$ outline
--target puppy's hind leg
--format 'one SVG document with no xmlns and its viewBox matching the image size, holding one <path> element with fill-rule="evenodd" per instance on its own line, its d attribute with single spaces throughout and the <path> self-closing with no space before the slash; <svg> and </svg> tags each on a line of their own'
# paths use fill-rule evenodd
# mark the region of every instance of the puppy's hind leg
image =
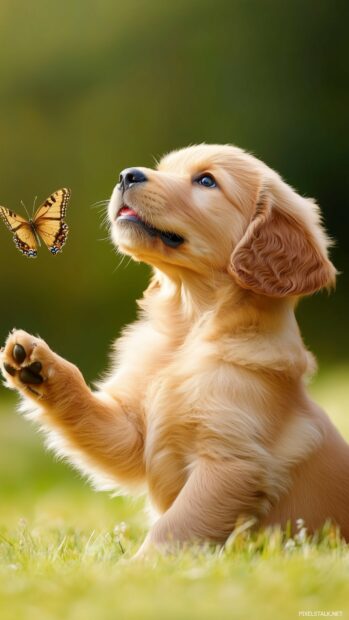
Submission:
<svg viewBox="0 0 349 620">
<path fill-rule="evenodd" d="M 163 514 L 150 531 L 142 546 L 136 554 L 135 559 L 143 557 L 155 549 L 166 551 L 188 542 L 195 543 L 211 542 L 220 544 L 224 543 L 233 530 L 239 518 L 247 518 L 256 522 L 269 505 L 267 494 L 264 490 L 265 478 L 261 467 L 254 463 L 232 459 L 231 463 L 205 460 L 199 462 L 170 508 Z"/>
</svg>

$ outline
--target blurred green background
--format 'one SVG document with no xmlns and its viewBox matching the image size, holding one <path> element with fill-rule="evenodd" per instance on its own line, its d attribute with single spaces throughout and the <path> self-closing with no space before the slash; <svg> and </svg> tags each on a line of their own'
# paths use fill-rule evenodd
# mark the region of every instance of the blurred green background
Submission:
<svg viewBox="0 0 349 620">
<path fill-rule="evenodd" d="M 338 241 L 332 256 L 341 273 L 336 293 L 329 297 L 325 293 L 302 302 L 298 315 L 305 341 L 318 357 L 323 373 L 331 372 L 333 393 L 333 378 L 348 361 L 349 331 L 347 327 L 349 310 L 348 189 L 348 5 L 346 1 L 208 0 L 127 0 L 76 0 L 69 2 L 2 0 L 0 7 L 0 136 L 0 203 L 23 214 L 22 199 L 30 210 L 35 196 L 40 200 L 62 186 L 72 187 L 72 198 L 67 217 L 71 233 L 62 255 L 53 258 L 43 246 L 36 260 L 25 259 L 16 249 L 7 230 L 0 221 L 1 290 L 0 341 L 15 326 L 41 335 L 57 352 L 79 365 L 89 382 L 106 368 L 109 346 L 124 324 L 135 318 L 135 298 L 141 294 L 148 277 L 148 267 L 125 261 L 121 266 L 102 223 L 103 211 L 91 207 L 95 202 L 108 198 L 122 168 L 132 165 L 152 166 L 155 158 L 174 148 L 200 142 L 232 143 L 249 150 L 280 172 L 300 193 L 318 199 L 330 234 Z M 82 485 L 61 465 L 54 465 L 29 426 L 12 413 L 14 406 L 2 387 L 2 451 L 0 477 L 2 493 L 27 494 L 27 500 L 69 480 L 76 490 Z M 346 396 L 341 391 L 341 404 L 346 403 Z"/>
<path fill-rule="evenodd" d="M 71 231 L 62 255 L 53 258 L 43 246 L 36 260 L 29 260 L 18 253 L 6 228 L 0 223 L 1 290 L 0 341 L 13 326 L 39 334 L 59 353 L 77 364 L 90 382 L 106 369 L 109 347 L 123 325 L 136 317 L 135 300 L 146 286 L 148 267 L 119 259 L 108 239 L 108 231 L 102 224 L 104 212 L 91 206 L 109 197 L 121 169 L 131 165 L 153 166 L 154 159 L 174 148 L 201 142 L 232 143 L 251 151 L 281 173 L 299 192 L 319 200 L 328 230 L 337 241 L 332 256 L 341 274 L 335 295 L 320 294 L 303 301 L 297 313 L 305 341 L 319 359 L 321 371 L 311 390 L 349 441 L 348 390 L 349 311 L 348 186 L 348 3 L 344 0 L 174 0 L 96 0 L 50 1 L 0 0 L 0 203 L 23 214 L 22 199 L 30 211 L 36 194 L 41 201 L 61 186 L 72 187 L 72 200 L 66 217 Z M 134 501 L 93 492 L 69 467 L 44 451 L 42 438 L 15 410 L 16 397 L 0 385 L 0 607 L 3 620 L 115 618 L 120 607 L 131 618 L 170 618 L 295 617 L 300 609 L 343 609 L 347 585 L 346 566 L 328 556 L 293 563 L 281 554 L 279 564 L 261 554 L 261 562 L 229 560 L 221 574 L 209 557 L 201 567 L 192 559 L 186 577 L 181 564 L 169 564 L 167 571 L 133 571 L 114 573 L 121 552 L 113 533 L 116 522 L 127 521 L 127 532 L 123 544 L 128 555 L 139 546 L 147 528 L 141 500 Z M 264 614 L 265 604 L 277 607 Z M 128 607 L 140 609 L 130 615 Z"/>
</svg>

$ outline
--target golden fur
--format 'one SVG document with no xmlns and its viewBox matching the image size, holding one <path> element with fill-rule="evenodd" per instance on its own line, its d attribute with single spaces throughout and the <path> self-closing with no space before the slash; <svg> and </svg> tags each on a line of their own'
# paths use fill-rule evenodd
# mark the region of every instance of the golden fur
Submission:
<svg viewBox="0 0 349 620">
<path fill-rule="evenodd" d="M 311 531 L 318 529 L 328 517 L 340 526 L 343 536 L 349 541 L 349 447 L 324 413 L 307 396 L 304 378 L 314 370 L 314 360 L 303 344 L 293 311 L 300 296 L 334 285 L 336 271 L 327 256 L 329 240 L 321 224 L 319 210 L 314 202 L 300 196 L 264 163 L 234 146 L 202 145 L 176 151 L 164 157 L 156 170 L 141 168 L 148 181 L 131 185 L 123 194 L 117 185 L 108 206 L 113 240 L 122 252 L 153 266 L 154 276 L 140 303 L 140 317 L 116 343 L 114 365 L 109 377 L 92 393 L 77 368 L 51 351 L 46 343 L 19 330 L 9 335 L 2 361 L 18 371 L 21 366 L 13 358 L 13 345 L 20 342 L 27 354 L 25 363 L 40 360 L 44 381 L 41 385 L 25 386 L 17 375 L 5 373 L 9 386 L 19 389 L 31 402 L 31 413 L 48 432 L 52 446 L 105 488 L 145 489 L 159 515 L 140 551 L 172 541 L 225 541 L 240 516 L 255 518 L 262 525 L 288 522 L 302 517 Z M 121 223 L 115 219 L 123 203 L 156 229 L 174 232 L 186 240 L 177 249 L 166 246 L 159 236 L 150 235 L 137 225 Z M 212 173 L 218 186 L 209 189 L 197 183 L 198 173 Z"/>
</svg>

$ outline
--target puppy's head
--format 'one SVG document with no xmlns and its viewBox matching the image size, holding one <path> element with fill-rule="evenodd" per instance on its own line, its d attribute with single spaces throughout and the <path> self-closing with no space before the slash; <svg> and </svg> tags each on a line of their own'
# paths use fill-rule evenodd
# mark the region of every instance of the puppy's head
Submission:
<svg viewBox="0 0 349 620">
<path fill-rule="evenodd" d="M 308 294 L 335 283 L 335 269 L 327 257 L 329 240 L 321 225 L 319 210 L 315 203 L 298 195 L 277 174 L 256 158 L 233 146 L 199 145 L 173 152 L 163 158 L 156 170 L 140 167 L 126 169 L 120 175 L 120 180 L 113 192 L 109 206 L 109 215 L 113 240 L 122 252 L 164 270 L 189 270 L 208 277 L 215 271 L 228 274 L 240 286 L 259 294 L 277 297 Z"/>
</svg>

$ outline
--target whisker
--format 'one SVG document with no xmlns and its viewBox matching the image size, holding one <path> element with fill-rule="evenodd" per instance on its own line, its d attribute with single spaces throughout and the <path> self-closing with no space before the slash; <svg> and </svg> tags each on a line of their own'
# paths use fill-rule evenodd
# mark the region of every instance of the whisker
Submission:
<svg viewBox="0 0 349 620">
<path fill-rule="evenodd" d="M 99 209 L 97 213 L 98 213 L 102 216 L 103 214 L 103 216 L 107 215 L 107 213 L 105 209 L 105 207 L 99 207 Z"/>
<path fill-rule="evenodd" d="M 110 224 L 109 222 L 109 218 L 106 216 L 104 216 L 101 221 L 100 224 L 100 228 L 105 228 L 109 229 Z"/>
<path fill-rule="evenodd" d="M 122 265 L 126 259 L 126 255 L 121 255 L 118 266 L 118 268 L 122 266 Z"/>
<path fill-rule="evenodd" d="M 114 274 L 116 270 L 120 268 L 120 267 L 124 261 L 126 257 L 126 255 L 120 253 L 118 249 L 116 249 L 116 253 L 121 255 L 119 262 L 113 271 Z"/>
<path fill-rule="evenodd" d="M 102 206 L 106 206 L 110 202 L 110 198 L 102 200 L 98 201 L 97 201 L 91 205 L 90 204 L 90 208 L 97 208 Z"/>
<path fill-rule="evenodd" d="M 153 155 L 152 156 L 154 167 L 158 167 L 160 160 L 157 156 Z"/>
<path fill-rule="evenodd" d="M 110 198 L 109 196 L 107 199 L 103 199 L 96 201 L 93 203 L 92 202 L 92 206 L 100 203 L 104 203 L 109 202 Z"/>
</svg>

